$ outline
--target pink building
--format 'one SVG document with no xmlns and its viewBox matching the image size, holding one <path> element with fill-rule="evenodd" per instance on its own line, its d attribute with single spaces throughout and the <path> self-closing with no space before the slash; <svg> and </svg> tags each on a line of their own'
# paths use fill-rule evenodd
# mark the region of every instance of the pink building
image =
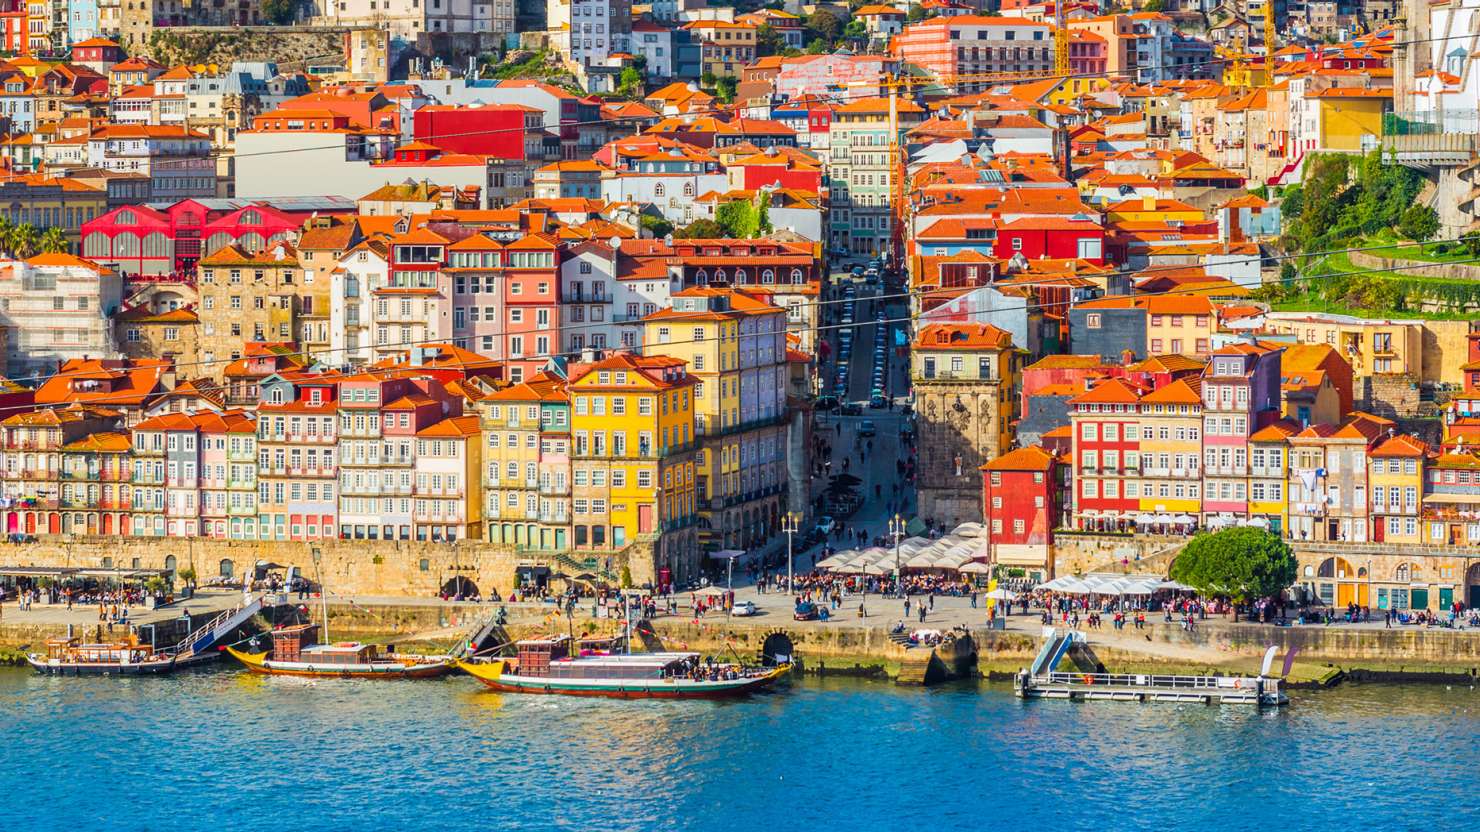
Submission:
<svg viewBox="0 0 1480 832">
<path fill-rule="evenodd" d="M 1280 418 L 1281 396 L 1281 349 L 1246 343 L 1236 343 L 1214 351 L 1204 372 L 1201 390 L 1203 401 L 1203 511 L 1205 524 L 1214 526 L 1216 516 L 1223 513 L 1245 518 L 1248 506 L 1247 479 L 1249 474 L 1248 439 L 1254 432 Z"/>
</svg>

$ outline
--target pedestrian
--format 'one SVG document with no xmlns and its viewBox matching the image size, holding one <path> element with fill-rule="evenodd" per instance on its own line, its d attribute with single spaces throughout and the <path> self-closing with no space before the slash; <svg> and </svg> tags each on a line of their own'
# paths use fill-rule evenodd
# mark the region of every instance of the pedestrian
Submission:
<svg viewBox="0 0 1480 832">
<path fill-rule="evenodd" d="M 921 623 L 925 623 L 927 611 L 926 608 L 923 604 L 918 606 L 918 618 Z"/>
<path fill-rule="evenodd" d="M 933 591 L 928 595 L 929 609 L 933 612 L 934 607 L 935 595 Z"/>
<path fill-rule="evenodd" d="M 911 601 L 908 595 L 906 595 L 904 601 L 903 606 L 905 618 L 909 616 L 911 607 Z"/>
<path fill-rule="evenodd" d="M 978 594 L 976 591 L 972 591 L 970 595 L 970 600 L 971 608 L 974 609 L 978 607 Z"/>
</svg>

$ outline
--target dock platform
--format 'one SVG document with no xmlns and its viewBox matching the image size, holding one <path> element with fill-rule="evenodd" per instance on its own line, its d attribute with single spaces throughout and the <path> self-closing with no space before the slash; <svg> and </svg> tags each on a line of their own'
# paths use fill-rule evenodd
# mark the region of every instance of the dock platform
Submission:
<svg viewBox="0 0 1480 832">
<path fill-rule="evenodd" d="M 1060 633 L 1053 628 L 1045 628 L 1045 645 L 1031 667 L 1014 676 L 1014 692 L 1019 698 L 1195 703 L 1225 705 L 1281 706 L 1288 703 L 1288 697 L 1280 688 L 1281 679 L 1267 675 L 1267 671 L 1256 677 L 1236 676 L 1205 676 L 1109 673 L 1090 649 L 1083 633 L 1075 631 Z M 1056 668 L 1066 658 L 1078 669 L 1067 673 Z M 1266 656 L 1266 669 L 1272 656 Z"/>
</svg>

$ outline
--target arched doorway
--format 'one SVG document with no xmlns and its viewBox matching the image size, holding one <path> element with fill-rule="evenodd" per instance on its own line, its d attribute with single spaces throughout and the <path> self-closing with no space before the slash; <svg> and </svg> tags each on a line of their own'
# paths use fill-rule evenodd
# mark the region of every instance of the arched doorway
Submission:
<svg viewBox="0 0 1480 832">
<path fill-rule="evenodd" d="M 462 600 L 472 597 L 482 597 L 477 585 L 466 576 L 455 576 L 444 583 L 441 589 L 441 594 L 455 600 Z"/>
<path fill-rule="evenodd" d="M 61 519 L 59 514 L 55 513 L 51 513 L 48 517 L 48 525 L 49 533 L 55 535 L 60 533 L 61 525 Z"/>
<path fill-rule="evenodd" d="M 176 556 L 172 555 L 168 555 L 165 560 L 164 568 L 168 571 L 170 580 L 174 579 L 176 574 L 177 560 Z"/>
<path fill-rule="evenodd" d="M 1469 607 L 1473 608 L 1480 607 L 1480 561 L 1469 565 L 1466 573 L 1465 582 L 1467 587 L 1466 598 Z"/>
<path fill-rule="evenodd" d="M 1337 607 L 1344 607 L 1354 603 L 1364 607 L 1369 605 L 1367 584 L 1359 580 L 1358 572 L 1346 559 L 1338 557 L 1324 559 L 1319 565 L 1317 575 L 1317 594 L 1323 603 Z"/>
<path fill-rule="evenodd" d="M 25 512 L 25 532 L 28 534 L 36 534 L 36 515 L 31 512 Z"/>
<path fill-rule="evenodd" d="M 234 576 L 234 562 L 230 559 L 222 559 L 219 563 L 219 575 L 226 578 L 230 578 Z"/>
</svg>

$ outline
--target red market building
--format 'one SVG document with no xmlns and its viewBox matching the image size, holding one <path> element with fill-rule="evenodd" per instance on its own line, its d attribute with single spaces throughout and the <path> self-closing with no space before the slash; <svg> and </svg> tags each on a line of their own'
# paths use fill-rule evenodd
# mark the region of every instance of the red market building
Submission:
<svg viewBox="0 0 1480 832">
<path fill-rule="evenodd" d="M 1059 521 L 1056 496 L 1058 463 L 1055 455 L 1040 446 L 1035 445 L 1014 450 L 982 466 L 984 521 L 988 534 L 990 560 L 994 564 L 1024 569 L 1035 580 L 1041 581 L 1051 577 L 1052 565 L 1053 528 Z"/>
<path fill-rule="evenodd" d="M 183 200 L 161 210 L 140 205 L 122 206 L 84 223 L 81 228 L 83 256 L 95 262 L 111 265 L 125 275 L 186 279 L 192 276 L 198 259 L 233 243 L 251 253 L 260 252 L 273 243 L 287 239 L 302 223 L 297 217 L 264 205 L 238 207 L 238 203 L 228 202 L 229 208 L 213 208 L 198 200 Z"/>
</svg>

